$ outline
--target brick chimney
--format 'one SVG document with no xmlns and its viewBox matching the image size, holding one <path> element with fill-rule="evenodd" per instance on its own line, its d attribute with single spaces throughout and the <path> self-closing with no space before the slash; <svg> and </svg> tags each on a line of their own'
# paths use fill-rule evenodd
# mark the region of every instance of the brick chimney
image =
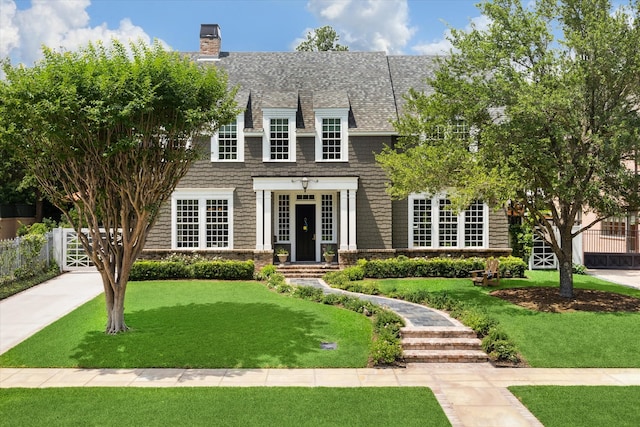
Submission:
<svg viewBox="0 0 640 427">
<path fill-rule="evenodd" d="M 200 32 L 200 55 L 218 58 L 220 53 L 221 45 L 221 32 L 218 24 L 202 24 Z"/>
</svg>

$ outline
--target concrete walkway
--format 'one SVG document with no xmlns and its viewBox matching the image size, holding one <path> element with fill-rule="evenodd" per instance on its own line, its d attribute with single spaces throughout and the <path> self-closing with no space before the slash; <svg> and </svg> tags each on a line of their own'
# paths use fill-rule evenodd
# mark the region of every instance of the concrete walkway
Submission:
<svg viewBox="0 0 640 427">
<path fill-rule="evenodd" d="M 329 387 L 361 387 L 418 386 L 431 388 L 453 426 L 488 426 L 497 427 L 542 426 L 539 421 L 505 388 L 512 385 L 640 385 L 640 369 L 537 369 L 533 368 L 515 369 L 495 368 L 489 364 L 415 364 L 404 368 L 382 369 L 361 368 L 357 369 L 82 369 L 0 368 L 0 388 L 25 387 L 93 387 L 97 386 L 174 387 L 209 386 L 213 387 L 280 386 Z M 102 292 L 101 280 L 97 272 L 83 273 L 74 272 L 65 274 L 0 302 L 0 354 Z M 425 308 L 435 320 L 444 314 Z M 417 316 L 412 322 L 428 321 Z"/>
<path fill-rule="evenodd" d="M 289 283 L 300 286 L 312 286 L 320 289 L 326 294 L 330 293 L 350 295 L 358 298 L 392 310 L 405 319 L 407 326 L 421 327 L 438 326 L 452 326 L 465 327 L 460 322 L 452 318 L 446 313 L 417 304 L 396 299 L 372 295 L 367 295 L 355 293 L 333 288 L 327 285 L 323 280 L 312 278 L 293 278 L 288 279 Z"/>
</svg>

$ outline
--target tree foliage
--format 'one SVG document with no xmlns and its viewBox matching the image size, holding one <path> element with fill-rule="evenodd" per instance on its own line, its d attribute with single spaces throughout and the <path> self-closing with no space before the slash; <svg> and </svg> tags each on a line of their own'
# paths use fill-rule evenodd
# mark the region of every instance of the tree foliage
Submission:
<svg viewBox="0 0 640 427">
<path fill-rule="evenodd" d="M 628 207 L 638 209 L 638 177 L 625 166 L 625 161 L 638 161 L 640 88 L 640 4 L 637 0 L 614 11 L 609 0 L 539 0 L 526 7 L 518 0 L 495 0 L 478 5 L 490 22 L 487 29 L 451 30 L 452 53 L 440 59 L 438 71 L 429 82 L 432 92 L 411 91 L 406 99 L 405 113 L 394 123 L 401 137 L 395 147 L 388 147 L 376 158 L 391 178 L 390 193 L 396 197 L 404 197 L 413 192 L 434 193 L 448 189 L 459 208 L 478 197 L 497 206 L 511 200 L 524 205 L 530 221 L 535 224 L 552 247 L 560 262 L 560 294 L 569 297 L 574 292 L 571 272 L 572 238 L 595 223 L 583 224 L 576 231 L 577 219 L 583 210 L 595 212 L 599 221 Z M 467 122 L 471 130 L 467 135 L 454 132 L 455 123 L 460 120 Z M 552 231 L 555 224 L 558 236 Z"/>
<path fill-rule="evenodd" d="M 335 30 L 330 26 L 324 26 L 311 31 L 306 34 L 307 39 L 299 44 L 296 48 L 297 51 L 347 51 L 349 50 L 347 46 L 340 45 L 338 42 L 339 36 Z"/>
<path fill-rule="evenodd" d="M 58 52 L 44 48 L 44 59 L 31 68 L 3 64 L 7 80 L 0 85 L 0 128 L 2 139 L 14 145 L 47 196 L 63 213 L 76 230 L 86 250 L 102 275 L 108 316 L 107 332 L 116 333 L 127 329 L 123 313 L 124 296 L 131 266 L 144 247 L 148 231 L 155 221 L 160 205 L 167 200 L 178 182 L 201 153 L 191 142 L 193 137 L 231 121 L 237 113 L 232 93 L 228 90 L 225 76 L 214 68 L 204 68 L 173 52 L 167 52 L 157 43 L 149 47 L 141 43 L 131 43 L 128 48 L 114 41 L 111 45 L 91 44 L 75 52 Z M 79 232 L 84 224 L 88 225 L 88 235 Z"/>
</svg>

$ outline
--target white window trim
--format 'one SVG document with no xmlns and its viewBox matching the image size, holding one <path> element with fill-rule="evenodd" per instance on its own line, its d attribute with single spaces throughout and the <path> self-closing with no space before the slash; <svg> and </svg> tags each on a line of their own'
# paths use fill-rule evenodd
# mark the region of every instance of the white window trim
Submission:
<svg viewBox="0 0 640 427">
<path fill-rule="evenodd" d="M 219 134 L 217 130 L 211 137 L 211 162 L 244 162 L 244 147 L 245 143 L 244 126 L 244 113 L 240 113 L 236 118 L 237 138 L 237 159 L 219 159 Z"/>
<path fill-rule="evenodd" d="M 344 108 L 330 108 L 326 109 L 315 109 L 315 152 L 316 162 L 348 162 L 348 109 Z M 322 159 L 322 119 L 331 119 L 333 118 L 338 118 L 341 122 L 341 148 L 341 159 Z"/>
<path fill-rule="evenodd" d="M 285 109 L 265 108 L 263 111 L 263 162 L 296 162 L 296 109 Z M 270 150 L 271 146 L 270 139 L 270 120 L 282 118 L 288 119 L 289 123 L 289 133 L 288 131 L 289 146 L 288 159 L 284 160 L 274 160 L 270 158 Z"/>
<path fill-rule="evenodd" d="M 412 249 L 485 249 L 489 247 L 489 208 L 487 204 L 483 202 L 483 217 L 484 221 L 482 241 L 482 246 L 465 246 L 465 209 L 457 214 L 457 245 L 444 247 L 439 246 L 439 210 L 440 212 L 439 200 L 447 198 L 446 194 L 442 193 L 432 196 L 425 193 L 413 193 L 408 198 L 408 247 Z M 419 199 L 426 199 L 431 201 L 431 207 L 432 221 L 431 219 L 432 242 L 432 246 L 420 246 L 414 245 L 413 236 L 413 230 L 414 200 Z"/>
<path fill-rule="evenodd" d="M 233 249 L 233 223 L 234 211 L 233 202 L 234 188 L 206 189 L 186 189 L 177 189 L 172 193 L 171 200 L 171 247 L 175 250 L 218 250 Z M 207 248 L 205 236 L 206 236 L 206 200 L 227 200 L 229 220 L 228 224 L 229 242 L 228 247 Z M 198 248 L 178 248 L 177 241 L 177 227 L 176 223 L 177 211 L 177 200 L 185 199 L 198 200 L 199 236 L 199 244 Z"/>
</svg>

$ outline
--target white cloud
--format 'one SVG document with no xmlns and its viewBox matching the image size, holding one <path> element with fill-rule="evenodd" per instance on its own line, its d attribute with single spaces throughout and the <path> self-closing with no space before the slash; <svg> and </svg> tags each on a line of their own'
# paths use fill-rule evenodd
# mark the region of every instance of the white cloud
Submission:
<svg viewBox="0 0 640 427">
<path fill-rule="evenodd" d="M 309 0 L 307 4 L 308 9 L 319 18 L 323 25 L 331 25 L 340 35 L 339 43 L 348 46 L 353 51 L 384 51 L 390 54 L 401 53 L 417 29 L 409 27 L 408 0 Z"/>
<path fill-rule="evenodd" d="M 19 29 L 13 22 L 15 17 L 17 8 L 13 0 L 0 0 L 0 57 L 4 57 L 14 48 L 19 45 Z"/>
<path fill-rule="evenodd" d="M 428 43 L 418 44 L 412 47 L 412 50 L 419 54 L 428 55 L 448 54 L 453 47 L 449 40 L 450 30 L 446 30 L 444 33 L 442 38 Z M 488 29 L 491 22 L 489 18 L 483 15 L 472 18 L 469 24 L 465 27 L 465 31 L 469 31 L 473 28 L 482 31 Z"/>
<path fill-rule="evenodd" d="M 11 0 L 0 0 L 0 56 L 5 57 L 9 56 L 13 62 L 20 62 L 29 65 L 42 57 L 41 48 L 44 45 L 54 49 L 74 50 L 90 41 L 94 42 L 100 40 L 108 42 L 113 38 L 125 43 L 130 40 L 141 40 L 146 43 L 151 43 L 151 37 L 140 27 L 135 25 L 127 18 L 120 21 L 118 29 L 109 29 L 106 23 L 93 27 L 89 26 L 90 17 L 86 12 L 91 0 L 32 0 L 30 9 L 17 10 L 15 2 Z"/>
</svg>

